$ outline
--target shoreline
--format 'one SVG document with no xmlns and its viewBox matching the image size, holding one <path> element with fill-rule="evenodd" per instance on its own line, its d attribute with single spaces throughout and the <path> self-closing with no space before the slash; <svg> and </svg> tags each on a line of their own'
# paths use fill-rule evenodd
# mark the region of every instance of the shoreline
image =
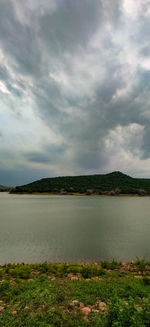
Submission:
<svg viewBox="0 0 150 327">
<path fill-rule="evenodd" d="M 10 192 L 6 191 L 6 193 L 10 194 L 27 195 L 40 195 L 59 196 L 75 196 L 92 197 L 103 197 L 101 196 L 108 197 L 149 197 L 150 195 L 150 194 L 147 194 L 141 195 L 137 193 L 133 194 L 131 193 L 127 193 L 113 194 L 113 195 L 108 193 L 98 194 L 94 194 L 78 193 L 79 192 L 73 193 L 69 193 L 63 194 L 59 193 L 47 192 Z M 2 193 L 4 193 L 3 191 Z"/>
<path fill-rule="evenodd" d="M 106 269 L 117 270 L 122 269 L 127 269 L 130 271 L 137 271 L 141 269 L 146 271 L 146 270 L 150 272 L 150 261 L 149 259 L 141 258 L 143 259 L 137 258 L 136 260 L 124 261 L 119 261 L 114 259 L 112 260 L 91 261 L 80 261 L 76 262 L 70 261 L 62 261 L 57 262 L 53 261 L 47 262 L 48 261 L 43 262 L 39 262 L 29 263 L 25 262 L 19 263 L 12 263 L 8 262 L 3 264 L 0 264 L 0 269 L 7 266 L 10 268 L 11 267 L 24 267 L 28 266 L 33 268 L 35 267 L 36 268 L 40 266 L 54 267 L 54 265 L 56 269 L 60 267 L 68 267 L 69 271 L 74 271 L 74 267 L 75 267 L 80 270 L 85 267 L 97 267 Z"/>
</svg>

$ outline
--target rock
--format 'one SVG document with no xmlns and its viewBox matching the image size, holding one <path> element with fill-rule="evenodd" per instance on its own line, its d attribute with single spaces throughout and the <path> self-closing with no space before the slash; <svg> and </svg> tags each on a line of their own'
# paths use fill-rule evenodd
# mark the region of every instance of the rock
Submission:
<svg viewBox="0 0 150 327">
<path fill-rule="evenodd" d="M 108 192 L 108 196 L 109 195 L 113 196 L 116 195 L 114 190 L 112 190 Z"/>
<path fill-rule="evenodd" d="M 100 301 L 96 303 L 98 304 L 97 305 L 102 312 L 105 312 L 107 310 L 107 306 L 105 302 Z"/>
<path fill-rule="evenodd" d="M 38 308 L 39 311 L 44 311 L 45 309 L 45 305 L 40 305 Z"/>
<path fill-rule="evenodd" d="M 80 305 L 79 301 L 78 300 L 74 300 L 70 302 L 70 307 L 79 307 Z"/>
<path fill-rule="evenodd" d="M 78 276 L 71 273 L 69 273 L 68 276 L 69 279 L 70 277 L 70 280 L 78 280 L 80 278 Z"/>
<path fill-rule="evenodd" d="M 69 279 L 74 280 L 78 280 L 78 277 L 77 276 L 73 276 Z"/>
<path fill-rule="evenodd" d="M 61 195 L 66 195 L 67 193 L 68 192 L 64 189 L 61 189 L 60 192 Z"/>
<path fill-rule="evenodd" d="M 51 279 L 52 281 L 56 280 L 56 277 L 54 275 Z"/>
<path fill-rule="evenodd" d="M 94 190 L 92 189 L 87 189 L 86 191 L 86 195 L 92 195 L 94 192 Z"/>
<path fill-rule="evenodd" d="M 4 311 L 4 307 L 2 306 L 0 306 L 0 313 Z"/>
<path fill-rule="evenodd" d="M 145 268 L 145 270 L 150 271 L 150 266 L 147 265 Z"/>
<path fill-rule="evenodd" d="M 91 313 L 91 308 L 89 307 L 85 307 L 81 308 L 82 315 L 83 313 L 86 317 L 87 316 Z"/>
<path fill-rule="evenodd" d="M 147 195 L 146 194 L 146 193 L 144 189 L 139 189 L 138 191 L 138 195 L 141 196 Z"/>
<path fill-rule="evenodd" d="M 116 188 L 115 190 L 115 194 L 118 195 L 121 193 L 121 189 L 120 188 Z"/>
<path fill-rule="evenodd" d="M 26 305 L 24 309 L 27 310 L 29 309 L 29 305 Z"/>
</svg>

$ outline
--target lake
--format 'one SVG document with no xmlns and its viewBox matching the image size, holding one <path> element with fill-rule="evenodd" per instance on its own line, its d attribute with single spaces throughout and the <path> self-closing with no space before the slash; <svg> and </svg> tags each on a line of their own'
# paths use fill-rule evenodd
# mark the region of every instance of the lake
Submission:
<svg viewBox="0 0 150 327">
<path fill-rule="evenodd" d="M 24 262 L 32 263 L 45 261 L 50 262 L 93 262 L 103 260 L 112 260 L 113 258 L 124 261 L 133 260 L 137 257 L 142 258 L 150 258 L 150 197 L 125 197 L 91 196 L 69 196 L 21 195 L 10 195 L 6 193 L 0 193 L 0 264 L 11 262 L 19 263 Z"/>
</svg>

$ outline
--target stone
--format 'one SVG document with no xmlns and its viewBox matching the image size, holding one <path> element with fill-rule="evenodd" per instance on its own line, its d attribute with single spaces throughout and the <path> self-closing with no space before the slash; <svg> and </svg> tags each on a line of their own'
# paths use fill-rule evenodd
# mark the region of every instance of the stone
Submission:
<svg viewBox="0 0 150 327">
<path fill-rule="evenodd" d="M 106 303 L 101 301 L 100 303 L 99 301 L 99 306 L 100 310 L 104 312 L 105 310 L 106 312 L 107 305 L 106 307 Z"/>
<path fill-rule="evenodd" d="M 56 277 L 54 275 L 51 279 L 52 281 L 56 280 Z"/>
<path fill-rule="evenodd" d="M 43 311 L 45 310 L 45 305 L 40 305 L 38 308 L 38 310 Z"/>
<path fill-rule="evenodd" d="M 4 311 L 4 307 L 2 306 L 0 306 L 0 313 Z"/>
<path fill-rule="evenodd" d="M 87 316 L 91 313 L 91 308 L 89 307 L 85 307 L 81 308 L 82 315 L 83 313 L 86 317 Z"/>
<path fill-rule="evenodd" d="M 27 310 L 29 309 L 29 305 L 26 305 L 24 309 Z"/>
<path fill-rule="evenodd" d="M 70 306 L 73 307 L 80 306 L 80 304 L 78 300 L 73 300 L 72 302 L 71 300 Z"/>
</svg>

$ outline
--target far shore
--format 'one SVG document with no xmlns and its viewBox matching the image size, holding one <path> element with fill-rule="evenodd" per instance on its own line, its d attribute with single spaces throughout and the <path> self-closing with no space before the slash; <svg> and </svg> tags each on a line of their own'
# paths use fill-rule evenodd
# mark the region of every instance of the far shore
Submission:
<svg viewBox="0 0 150 327">
<path fill-rule="evenodd" d="M 40 195 L 59 196 L 68 196 L 66 195 L 73 196 L 84 196 L 88 197 L 87 196 L 98 197 L 100 196 L 109 197 L 107 196 L 112 197 L 143 197 L 150 196 L 150 194 L 140 194 L 136 193 L 134 194 L 130 193 L 110 194 L 109 192 L 107 193 L 98 194 L 96 193 L 89 194 L 83 193 L 68 193 L 70 192 L 62 193 L 44 192 L 11 192 L 11 193 L 9 192 L 9 194 L 27 195 Z M 7 192 L 8 194 L 8 191 L 6 191 Z"/>
</svg>

